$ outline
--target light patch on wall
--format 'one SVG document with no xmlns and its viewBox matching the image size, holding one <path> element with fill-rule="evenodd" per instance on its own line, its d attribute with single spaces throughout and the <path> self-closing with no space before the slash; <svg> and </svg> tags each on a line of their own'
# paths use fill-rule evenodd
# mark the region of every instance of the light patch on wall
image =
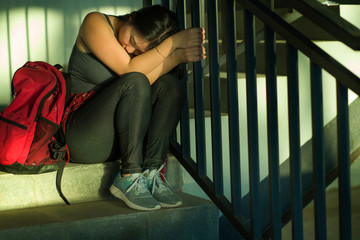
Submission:
<svg viewBox="0 0 360 240">
<path fill-rule="evenodd" d="M 99 10 L 100 12 L 111 15 L 116 15 L 116 9 L 112 6 L 102 6 L 104 7 L 100 7 Z"/>
<path fill-rule="evenodd" d="M 7 106 L 10 102 L 11 97 L 10 90 L 9 92 L 11 80 L 9 72 L 9 63 L 8 48 L 7 29 L 6 12 L 4 11 L 0 11 L 0 108 L 2 108 L 2 106 Z"/>
<path fill-rule="evenodd" d="M 58 64 L 56 63 L 62 64 L 62 65 L 68 61 L 65 57 L 64 40 L 65 42 L 64 35 L 64 17 L 63 13 L 58 10 L 54 9 L 48 9 L 47 16 L 47 28 L 48 38 L 47 36 L 48 42 L 48 54 L 49 60 L 48 58 L 49 63 L 54 64 Z"/>
<path fill-rule="evenodd" d="M 348 47 L 344 44 L 339 42 L 316 41 L 315 43 L 321 48 L 346 67 L 356 75 L 360 78 L 360 55 L 358 51 L 355 51 Z"/>
<path fill-rule="evenodd" d="M 289 134 L 288 101 L 288 81 L 286 76 L 277 76 L 277 93 L 278 115 L 278 122 L 279 154 L 279 158 L 280 164 L 284 161 L 289 157 Z"/>
<path fill-rule="evenodd" d="M 340 5 L 340 15 L 355 26 L 360 29 L 360 13 L 359 15 L 360 9 L 360 5 Z"/>
<path fill-rule="evenodd" d="M 88 14 L 92 12 L 97 12 L 98 10 L 98 9 L 94 7 L 95 8 L 91 8 L 81 9 L 81 15 L 80 13 L 81 17 L 80 15 L 81 19 L 81 23 L 83 20 L 86 16 Z"/>
<path fill-rule="evenodd" d="M 26 25 L 26 14 L 25 7 L 20 7 L 18 8 L 10 9 L 8 14 L 9 14 L 10 41 L 11 53 L 11 68 L 12 74 L 28 60 L 27 42 Z"/>
<path fill-rule="evenodd" d="M 326 71 L 322 69 L 322 75 L 323 101 L 323 117 L 324 125 L 328 123 L 333 119 L 335 118 L 337 114 L 337 110 L 336 105 L 337 107 L 336 96 L 336 82 L 335 78 Z"/>
<path fill-rule="evenodd" d="M 260 178 L 262 179 L 268 175 L 268 145 L 267 122 L 267 102 L 266 95 L 267 97 L 266 90 L 266 81 L 265 77 L 259 76 L 257 78 L 257 90 L 258 112 L 258 138 L 259 152 L 260 170 L 259 175 L 260 173 Z"/>
<path fill-rule="evenodd" d="M 29 60 L 43 61 L 47 61 L 46 57 L 47 55 L 47 48 L 45 27 L 45 9 L 38 7 L 28 7 L 28 17 L 27 21 L 28 25 L 28 34 L 29 40 L 28 38 L 29 54 Z"/>
<path fill-rule="evenodd" d="M 124 15 L 132 12 L 136 10 L 137 10 L 139 9 L 129 8 L 131 7 L 127 7 L 121 6 L 123 7 L 118 7 L 115 9 L 115 13 L 113 14 L 118 15 Z"/>
<path fill-rule="evenodd" d="M 323 49 L 335 59 L 338 61 L 359 77 L 360 77 L 360 55 L 358 51 L 355 51 L 346 46 L 345 44 L 337 42 L 325 42 L 317 41 L 316 44 Z M 349 104 L 359 96 L 353 92 L 349 90 Z"/>
<path fill-rule="evenodd" d="M 311 90 L 310 79 L 311 75 L 310 66 L 311 63 L 309 58 L 300 51 L 298 53 L 298 65 L 299 75 L 298 73 L 299 81 L 299 106 L 300 128 L 300 141 L 301 145 L 307 142 L 312 136 L 312 125 L 311 102 Z"/>
<path fill-rule="evenodd" d="M 355 99 L 359 97 L 357 94 L 350 90 L 348 90 L 348 102 L 349 104 L 355 100 Z"/>
</svg>

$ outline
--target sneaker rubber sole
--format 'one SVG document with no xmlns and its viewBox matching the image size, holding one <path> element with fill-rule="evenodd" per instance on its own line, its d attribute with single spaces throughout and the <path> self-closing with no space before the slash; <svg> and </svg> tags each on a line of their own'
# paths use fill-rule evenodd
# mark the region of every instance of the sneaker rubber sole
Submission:
<svg viewBox="0 0 360 240">
<path fill-rule="evenodd" d="M 138 205 L 130 201 L 122 191 L 113 185 L 110 188 L 110 192 L 116 197 L 120 199 L 125 202 L 126 205 L 131 208 L 137 210 L 150 211 L 157 210 L 161 208 L 161 204 L 159 205 L 154 206 L 156 207 L 150 208 Z"/>
<path fill-rule="evenodd" d="M 159 202 L 161 207 L 164 208 L 169 208 L 178 207 L 182 205 L 183 204 L 180 200 L 178 203 L 174 204 L 170 204 Z"/>
</svg>

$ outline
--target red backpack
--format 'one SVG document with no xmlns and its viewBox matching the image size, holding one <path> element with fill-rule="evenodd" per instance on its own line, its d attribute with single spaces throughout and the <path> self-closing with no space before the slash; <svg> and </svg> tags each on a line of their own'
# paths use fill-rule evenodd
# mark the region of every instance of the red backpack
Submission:
<svg viewBox="0 0 360 240">
<path fill-rule="evenodd" d="M 53 171 L 57 171 L 56 185 L 59 194 L 68 205 L 69 203 L 61 191 L 61 179 L 63 170 L 66 164 L 69 160 L 69 156 L 63 134 L 61 134 L 61 124 L 68 94 L 66 83 L 63 73 L 56 67 L 44 62 L 27 62 L 23 67 L 19 68 L 13 76 L 12 85 L 15 97 L 11 104 L 0 113 L 0 170 L 16 174 L 28 174 L 43 173 Z"/>
</svg>

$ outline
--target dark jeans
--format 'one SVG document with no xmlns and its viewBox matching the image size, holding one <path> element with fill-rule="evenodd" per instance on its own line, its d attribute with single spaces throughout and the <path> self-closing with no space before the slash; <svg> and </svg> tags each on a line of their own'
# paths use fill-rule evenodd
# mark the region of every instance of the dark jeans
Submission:
<svg viewBox="0 0 360 240">
<path fill-rule="evenodd" d="M 183 89 L 179 79 L 169 73 L 160 78 L 151 86 L 146 76 L 140 73 L 130 73 L 110 83 L 97 91 L 93 97 L 70 115 L 66 128 L 66 140 L 69 148 L 71 160 L 78 163 L 100 163 L 115 160 L 122 158 L 122 173 L 136 173 L 141 172 L 145 169 L 156 169 L 160 167 L 166 156 L 171 135 L 174 131 L 179 119 L 184 99 Z"/>
</svg>

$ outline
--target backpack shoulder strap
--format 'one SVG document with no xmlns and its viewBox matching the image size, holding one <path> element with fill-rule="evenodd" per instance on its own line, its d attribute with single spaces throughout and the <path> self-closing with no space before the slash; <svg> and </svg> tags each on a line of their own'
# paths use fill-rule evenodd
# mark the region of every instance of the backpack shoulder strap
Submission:
<svg viewBox="0 0 360 240">
<path fill-rule="evenodd" d="M 62 192 L 61 186 L 61 182 L 63 173 L 66 163 L 67 146 L 56 141 L 53 141 L 50 145 L 50 151 L 53 158 L 58 160 L 57 164 L 58 168 L 56 178 L 56 187 L 59 195 L 63 200 L 66 204 L 70 205 L 69 201 L 67 200 L 65 196 Z"/>
</svg>

